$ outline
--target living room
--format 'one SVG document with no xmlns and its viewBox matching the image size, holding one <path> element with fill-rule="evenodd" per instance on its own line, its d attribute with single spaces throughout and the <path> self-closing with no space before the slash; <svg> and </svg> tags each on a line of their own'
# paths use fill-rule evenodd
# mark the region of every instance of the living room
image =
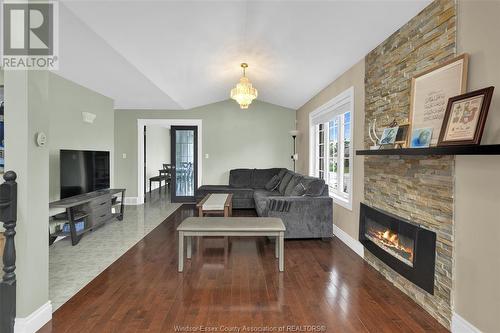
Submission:
<svg viewBox="0 0 500 333">
<path fill-rule="evenodd" d="M 83 1 L 59 1 L 57 7 L 58 67 L 39 70 L 13 70 L 12 60 L 0 71 L 4 132 L 3 156 L 5 172 L 1 198 L 4 227 L 4 279 L 2 283 L 1 330 L 21 332 L 236 331 L 414 332 L 499 332 L 500 304 L 497 208 L 500 122 L 499 61 L 499 1 L 388 1 L 193 2 Z M 452 142 L 453 130 L 463 133 L 472 127 L 471 139 Z M 477 110 L 469 111 L 471 103 L 479 103 Z"/>
</svg>

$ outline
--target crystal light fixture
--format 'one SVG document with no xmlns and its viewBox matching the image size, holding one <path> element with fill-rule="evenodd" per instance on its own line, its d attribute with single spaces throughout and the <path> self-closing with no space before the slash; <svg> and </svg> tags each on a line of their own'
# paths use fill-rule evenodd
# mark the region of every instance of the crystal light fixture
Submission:
<svg viewBox="0 0 500 333">
<path fill-rule="evenodd" d="M 257 89 L 252 87 L 252 85 L 249 80 L 246 76 L 246 69 L 249 65 L 245 63 L 242 63 L 241 66 L 243 69 L 243 75 L 240 80 L 236 87 L 232 89 L 230 94 L 231 98 L 237 101 L 241 109 L 247 109 L 252 102 L 258 95 Z"/>
</svg>

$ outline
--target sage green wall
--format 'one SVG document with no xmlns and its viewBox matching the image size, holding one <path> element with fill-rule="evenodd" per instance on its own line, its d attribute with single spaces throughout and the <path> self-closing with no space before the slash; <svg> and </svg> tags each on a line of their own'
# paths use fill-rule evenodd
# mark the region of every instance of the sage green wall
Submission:
<svg viewBox="0 0 500 333">
<path fill-rule="evenodd" d="M 17 287 L 17 317 L 26 317 L 40 307 L 48 302 L 48 241 L 47 232 L 48 224 L 49 178 L 48 147 L 36 147 L 34 138 L 37 132 L 49 132 L 49 116 L 48 72 L 26 71 L 7 71 L 5 75 L 5 119 L 6 169 L 15 171 L 18 176 L 18 213 L 16 241 L 17 259 L 16 263 Z"/>
<path fill-rule="evenodd" d="M 113 101 L 47 71 L 10 71 L 5 73 L 5 116 L 6 170 L 15 170 L 18 175 L 18 217 L 16 241 L 17 259 L 17 317 L 24 318 L 48 302 L 48 203 L 59 196 L 59 172 L 57 155 L 59 148 L 82 149 L 100 149 L 113 151 L 114 141 Z M 81 111 L 89 111 L 98 114 L 94 125 L 84 124 L 82 120 Z M 38 147 L 35 143 L 35 135 L 40 132 L 46 133 L 48 138 L 48 146 Z M 49 154 L 50 156 L 50 176 L 49 173 Z"/>
<path fill-rule="evenodd" d="M 115 186 L 127 188 L 126 197 L 137 197 L 138 175 L 138 144 L 137 140 L 138 130 L 137 119 L 202 119 L 202 152 L 203 156 L 202 165 L 202 183 L 207 184 L 227 184 L 230 169 L 238 168 L 293 167 L 290 158 L 292 147 L 292 140 L 287 131 L 295 128 L 295 111 L 290 109 L 258 101 L 252 103 L 248 110 L 242 110 L 232 99 L 187 110 L 115 110 Z M 204 157 L 205 153 L 209 153 L 209 160 Z M 122 158 L 123 153 L 127 153 L 127 159 Z"/>
<path fill-rule="evenodd" d="M 59 199 L 60 190 L 59 149 L 67 149 L 98 150 L 110 151 L 111 173 L 111 183 L 113 187 L 114 135 L 114 117 L 113 100 L 52 73 L 49 77 L 50 119 L 50 132 L 48 138 L 48 142 L 50 149 L 50 201 Z M 89 112 L 97 114 L 93 124 L 83 122 L 82 112 Z"/>
<path fill-rule="evenodd" d="M 500 259 L 498 245 L 500 241 L 499 203 L 500 199 L 500 156 L 457 156 L 455 162 L 455 264 L 454 307 L 456 312 L 483 332 L 498 332 L 500 328 Z M 489 112 L 482 144 L 500 144 L 500 46 L 498 35 L 500 31 L 500 1 L 458 1 L 458 53 L 466 52 L 470 54 L 468 82 L 468 91 L 495 85 L 495 92 Z"/>
<path fill-rule="evenodd" d="M 305 174 L 309 173 L 309 114 L 350 87 L 354 87 L 354 115 L 352 116 L 354 127 L 353 131 L 354 150 L 359 149 L 363 149 L 364 131 L 364 109 L 365 89 L 364 85 L 365 71 L 365 63 L 364 58 L 348 70 L 336 80 L 320 92 L 297 111 L 297 128 L 300 132 L 297 143 L 300 160 L 298 166 L 298 171 Z M 340 205 L 334 204 L 333 223 L 353 238 L 357 240 L 359 227 L 359 208 L 364 196 L 364 159 L 355 155 L 353 158 L 353 197 L 352 210 L 347 209 Z"/>
</svg>

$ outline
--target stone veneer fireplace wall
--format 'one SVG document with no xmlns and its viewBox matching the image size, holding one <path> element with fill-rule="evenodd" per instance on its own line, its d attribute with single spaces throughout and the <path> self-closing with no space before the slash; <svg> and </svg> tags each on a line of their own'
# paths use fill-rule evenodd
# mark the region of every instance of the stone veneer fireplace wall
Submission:
<svg viewBox="0 0 500 333">
<path fill-rule="evenodd" d="M 366 250 L 365 259 L 397 287 L 408 295 L 449 329 L 451 320 L 451 294 L 453 278 L 453 222 L 454 158 L 449 156 L 440 157 L 370 156 L 365 158 L 365 174 L 364 189 L 365 203 L 369 206 L 383 210 L 401 217 L 436 233 L 436 263 L 434 296 L 428 293 L 404 278 Z M 369 121 L 376 119 L 379 127 L 389 123 L 394 119 L 400 122 L 408 120 L 411 83 L 412 76 L 434 65 L 452 58 L 456 55 L 456 2 L 449 0 L 439 0 L 433 2 L 420 13 L 366 56 L 365 63 L 365 147 L 371 145 L 367 130 Z"/>
</svg>

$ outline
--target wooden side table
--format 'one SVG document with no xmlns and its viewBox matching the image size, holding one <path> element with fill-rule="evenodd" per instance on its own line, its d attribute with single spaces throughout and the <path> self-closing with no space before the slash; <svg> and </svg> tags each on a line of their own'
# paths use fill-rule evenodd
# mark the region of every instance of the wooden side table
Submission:
<svg viewBox="0 0 500 333">
<path fill-rule="evenodd" d="M 204 197 L 196 206 L 198 210 L 200 218 L 206 215 L 222 215 L 225 217 L 232 217 L 232 200 L 233 194 L 229 193 L 211 193 Z"/>
<path fill-rule="evenodd" d="M 201 217 L 211 215 L 222 215 L 226 218 L 232 216 L 232 200 L 233 194 L 229 193 L 210 193 L 203 198 L 197 205 L 198 211 L 199 212 L 198 216 Z M 224 239 L 224 256 L 226 260 L 229 248 L 229 237 L 225 236 Z M 198 237 L 198 246 L 203 252 L 204 245 L 202 237 Z"/>
</svg>

